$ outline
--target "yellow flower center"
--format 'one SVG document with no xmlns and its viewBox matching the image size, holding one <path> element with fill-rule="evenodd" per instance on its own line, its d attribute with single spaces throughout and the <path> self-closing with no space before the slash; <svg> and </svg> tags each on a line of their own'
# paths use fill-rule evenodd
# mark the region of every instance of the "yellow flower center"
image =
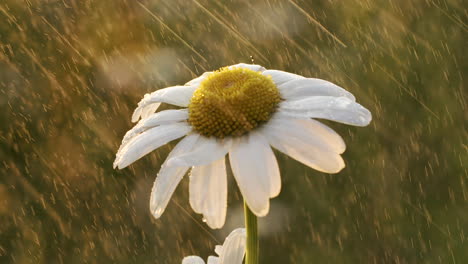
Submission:
<svg viewBox="0 0 468 264">
<path fill-rule="evenodd" d="M 240 136 L 254 129 L 268 120 L 275 111 L 277 106 L 281 99 L 277 88 L 270 76 L 265 76 L 258 72 L 243 68 L 223 68 L 211 74 L 204 80 L 200 84 L 199 88 L 195 91 L 188 107 L 189 111 L 189 122 L 195 131 L 202 135 L 209 137 L 223 138 L 229 136 Z"/>
</svg>

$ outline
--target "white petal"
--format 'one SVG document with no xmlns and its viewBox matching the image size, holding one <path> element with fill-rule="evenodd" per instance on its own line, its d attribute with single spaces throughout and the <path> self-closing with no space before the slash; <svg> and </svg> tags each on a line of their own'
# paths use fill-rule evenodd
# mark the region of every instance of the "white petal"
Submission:
<svg viewBox="0 0 468 264">
<path fill-rule="evenodd" d="M 185 85 L 196 86 L 197 86 L 212 73 L 214 72 L 204 72 L 202 75 L 194 79 L 193 79 L 185 84 Z"/>
<path fill-rule="evenodd" d="M 264 152 L 265 161 L 264 161 L 268 169 L 268 173 L 270 177 L 270 198 L 272 198 L 278 196 L 281 190 L 281 179 L 279 167 L 275 156 L 273 151 L 270 146 L 267 146 L 269 147 L 264 149 L 265 153 Z"/>
<path fill-rule="evenodd" d="M 180 109 L 178 110 L 166 110 L 159 112 L 151 114 L 148 118 L 144 119 L 143 119 L 136 125 L 141 127 L 148 128 L 154 127 L 160 125 L 167 124 L 175 122 L 183 121 L 188 119 L 188 109 Z"/>
<path fill-rule="evenodd" d="M 182 264 L 205 264 L 205 262 L 200 257 L 196 256 L 189 256 L 185 257 L 182 261 Z"/>
<path fill-rule="evenodd" d="M 266 70 L 265 68 L 259 65 L 251 64 L 240 63 L 238 64 L 232 65 L 228 67 L 229 69 L 238 68 L 244 68 L 259 72 L 262 72 Z"/>
<path fill-rule="evenodd" d="M 246 230 L 243 228 L 238 228 L 231 232 L 224 242 L 221 254 L 220 255 L 220 263 L 227 264 L 242 264 L 243 259 L 245 254 L 246 240 Z"/>
<path fill-rule="evenodd" d="M 186 123 L 174 123 L 172 124 L 164 125 L 152 128 L 135 137 L 122 148 L 117 154 L 114 163 L 114 168 L 117 167 L 123 169 L 135 161 L 152 151 L 169 142 L 185 135 L 191 131 L 191 127 Z"/>
<path fill-rule="evenodd" d="M 126 133 L 122 141 L 119 151 L 132 139 L 139 134 L 153 127 L 160 125 L 168 124 L 181 121 L 188 119 L 188 109 L 182 109 L 180 110 L 167 110 L 152 114 L 152 115 L 147 118 L 142 120 L 130 130 Z"/>
<path fill-rule="evenodd" d="M 168 164 L 172 166 L 197 166 L 209 164 L 224 157 L 229 150 L 231 143 L 231 139 L 226 139 L 220 140 L 213 138 L 209 138 L 201 136 L 198 141 L 196 145 L 192 151 L 175 157 L 168 161 Z"/>
<path fill-rule="evenodd" d="M 343 160 L 339 154 L 331 150 L 328 145 L 325 145 L 324 142 L 302 130 L 300 126 L 295 126 L 286 122 L 280 126 L 272 125 L 270 121 L 262 129 L 262 134 L 266 136 L 269 142 L 273 147 L 306 165 L 320 171 L 330 173 L 336 173 L 345 167 Z"/>
<path fill-rule="evenodd" d="M 219 257 L 210 256 L 209 255 L 207 264 L 221 264 L 219 258 Z"/>
<path fill-rule="evenodd" d="M 300 79 L 305 79 L 305 77 L 291 73 L 277 70 L 267 70 L 261 73 L 266 76 L 271 76 L 274 83 L 278 86 L 282 85 L 282 84 L 293 80 Z"/>
<path fill-rule="evenodd" d="M 152 189 L 150 201 L 150 211 L 155 218 L 159 218 L 164 211 L 172 195 L 180 181 L 190 167 L 175 167 L 167 166 L 166 162 L 164 162 L 157 176 Z M 198 140 L 199 134 L 191 134 L 186 137 L 179 142 L 174 148 L 168 156 L 167 160 L 173 156 L 191 150 Z"/>
<path fill-rule="evenodd" d="M 264 137 L 255 132 L 251 132 L 243 137 L 235 139 L 233 143 L 229 154 L 231 167 L 241 192 L 249 207 L 257 216 L 265 216 L 269 210 L 269 201 L 272 181 L 271 177 L 276 174 L 276 168 L 272 167 L 270 154 L 271 149 Z"/>
<path fill-rule="evenodd" d="M 352 100 L 345 97 L 315 96 L 299 100 L 289 101 L 288 100 L 280 103 L 280 111 L 290 116 L 298 118 L 321 118 L 356 126 L 365 126 L 369 124 L 372 118 L 371 112 L 365 108 Z"/>
<path fill-rule="evenodd" d="M 149 94 L 145 94 L 144 98 L 140 101 L 137 107 L 133 112 L 131 121 L 133 122 L 137 122 L 143 114 L 146 115 L 148 114 L 148 107 L 150 111 L 151 110 L 154 109 L 155 112 L 159 107 L 162 104 L 158 102 L 154 103 L 151 103 L 151 106 L 149 107 L 146 105 L 142 107 L 140 107 L 140 103 L 147 98 L 148 98 Z"/>
<path fill-rule="evenodd" d="M 297 79 L 290 81 L 284 83 L 278 86 L 282 97 L 288 100 L 300 99 L 305 97 L 314 96 L 325 96 L 344 97 L 348 98 L 353 101 L 355 101 L 355 97 L 350 93 L 344 89 L 330 82 L 324 80 L 312 78 L 305 78 L 303 79 Z"/>
<path fill-rule="evenodd" d="M 222 254 L 221 251 L 222 253 L 223 246 L 221 245 L 216 245 L 215 248 L 214 252 L 215 250 L 215 252 L 218 256 Z"/>
<path fill-rule="evenodd" d="M 312 137 L 312 140 L 317 140 L 322 142 L 319 144 L 323 145 L 331 151 L 340 154 L 344 152 L 346 148 L 345 142 L 343 141 L 342 137 L 333 130 L 327 126 L 316 120 L 307 118 L 303 119 L 296 119 L 283 115 L 282 116 L 282 112 L 278 112 L 272 117 L 268 123 L 268 125 L 282 129 L 282 127 L 286 127 L 291 130 L 293 130 L 298 134 L 297 137 L 300 138 L 307 138 Z"/>
<path fill-rule="evenodd" d="M 224 224 L 226 215 L 227 201 L 227 179 L 225 161 L 224 156 L 223 158 L 208 165 L 193 167 L 191 172 L 189 189 L 190 199 L 190 204 L 195 212 L 203 214 L 209 227 L 213 229 L 221 228 Z"/>
<path fill-rule="evenodd" d="M 138 121 L 140 117 L 144 118 L 156 110 L 161 102 L 184 107 L 188 106 L 189 103 L 194 91 L 196 90 L 197 86 L 193 85 L 191 86 L 175 86 L 162 89 L 156 91 L 150 94 L 146 94 L 142 100 L 138 104 L 138 106 L 135 110 L 132 116 L 132 122 Z"/>
<path fill-rule="evenodd" d="M 160 104 L 161 103 L 156 103 L 146 106 L 148 107 L 142 108 L 141 119 L 144 119 L 148 117 L 152 114 L 159 108 Z"/>
</svg>

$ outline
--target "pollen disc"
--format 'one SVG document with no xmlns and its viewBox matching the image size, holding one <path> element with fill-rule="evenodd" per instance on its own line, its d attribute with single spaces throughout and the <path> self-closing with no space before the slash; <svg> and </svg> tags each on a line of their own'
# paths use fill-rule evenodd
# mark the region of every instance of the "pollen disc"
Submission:
<svg viewBox="0 0 468 264">
<path fill-rule="evenodd" d="M 209 137 L 223 138 L 229 136 L 240 136 L 254 129 L 263 123 L 269 120 L 271 116 L 275 111 L 281 99 L 279 91 L 270 76 L 265 76 L 258 72 L 243 68 L 221 68 L 221 69 L 209 75 L 206 79 L 201 82 L 199 87 L 194 93 L 188 106 L 189 112 L 189 122 L 195 131 L 202 135 Z"/>
</svg>

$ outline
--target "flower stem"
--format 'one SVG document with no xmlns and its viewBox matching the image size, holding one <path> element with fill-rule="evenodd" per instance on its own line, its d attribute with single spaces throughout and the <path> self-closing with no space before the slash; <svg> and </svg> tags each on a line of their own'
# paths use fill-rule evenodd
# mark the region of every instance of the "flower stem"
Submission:
<svg viewBox="0 0 468 264">
<path fill-rule="evenodd" d="M 245 224 L 247 236 L 246 240 L 246 251 L 245 264 L 258 264 L 259 249 L 259 245 L 257 225 L 257 218 L 249 208 L 246 202 L 244 200 L 244 210 Z"/>
</svg>

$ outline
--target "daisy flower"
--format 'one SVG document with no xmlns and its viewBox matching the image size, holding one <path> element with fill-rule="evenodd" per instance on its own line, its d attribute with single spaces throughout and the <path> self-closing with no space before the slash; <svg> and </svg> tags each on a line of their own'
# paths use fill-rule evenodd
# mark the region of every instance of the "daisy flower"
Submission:
<svg viewBox="0 0 468 264">
<path fill-rule="evenodd" d="M 222 246 L 216 246 L 215 251 L 219 257 L 212 256 L 208 257 L 208 261 L 207 264 L 242 264 L 245 252 L 246 242 L 246 230 L 243 228 L 239 228 L 232 231 L 225 240 Z M 182 264 L 206 264 L 200 257 L 196 256 L 188 256 L 183 259 Z"/>
<path fill-rule="evenodd" d="M 340 155 L 345 151 L 345 144 L 341 137 L 330 128 L 314 119 L 325 119 L 356 126 L 367 126 L 371 120 L 371 113 L 355 101 L 355 97 L 347 91 L 332 83 L 321 79 L 309 78 L 278 70 L 268 70 L 259 65 L 237 64 L 212 72 L 207 72 L 183 85 L 161 89 L 146 95 L 139 103 L 132 117 L 133 122 L 141 121 L 124 136 L 113 166 L 122 169 L 154 150 L 173 140 L 181 138 L 161 167 L 151 192 L 150 209 L 154 217 L 159 218 L 165 209 L 175 189 L 187 171 L 191 169 L 189 188 L 189 200 L 194 211 L 201 214 L 211 228 L 221 228 L 225 221 L 227 202 L 227 183 L 225 157 L 228 153 L 233 174 L 246 203 L 256 216 L 265 216 L 269 210 L 269 199 L 280 194 L 281 180 L 278 165 L 272 147 L 306 165 L 321 172 L 336 173 L 346 166 Z M 155 112 L 162 102 L 186 108 Z"/>
</svg>

